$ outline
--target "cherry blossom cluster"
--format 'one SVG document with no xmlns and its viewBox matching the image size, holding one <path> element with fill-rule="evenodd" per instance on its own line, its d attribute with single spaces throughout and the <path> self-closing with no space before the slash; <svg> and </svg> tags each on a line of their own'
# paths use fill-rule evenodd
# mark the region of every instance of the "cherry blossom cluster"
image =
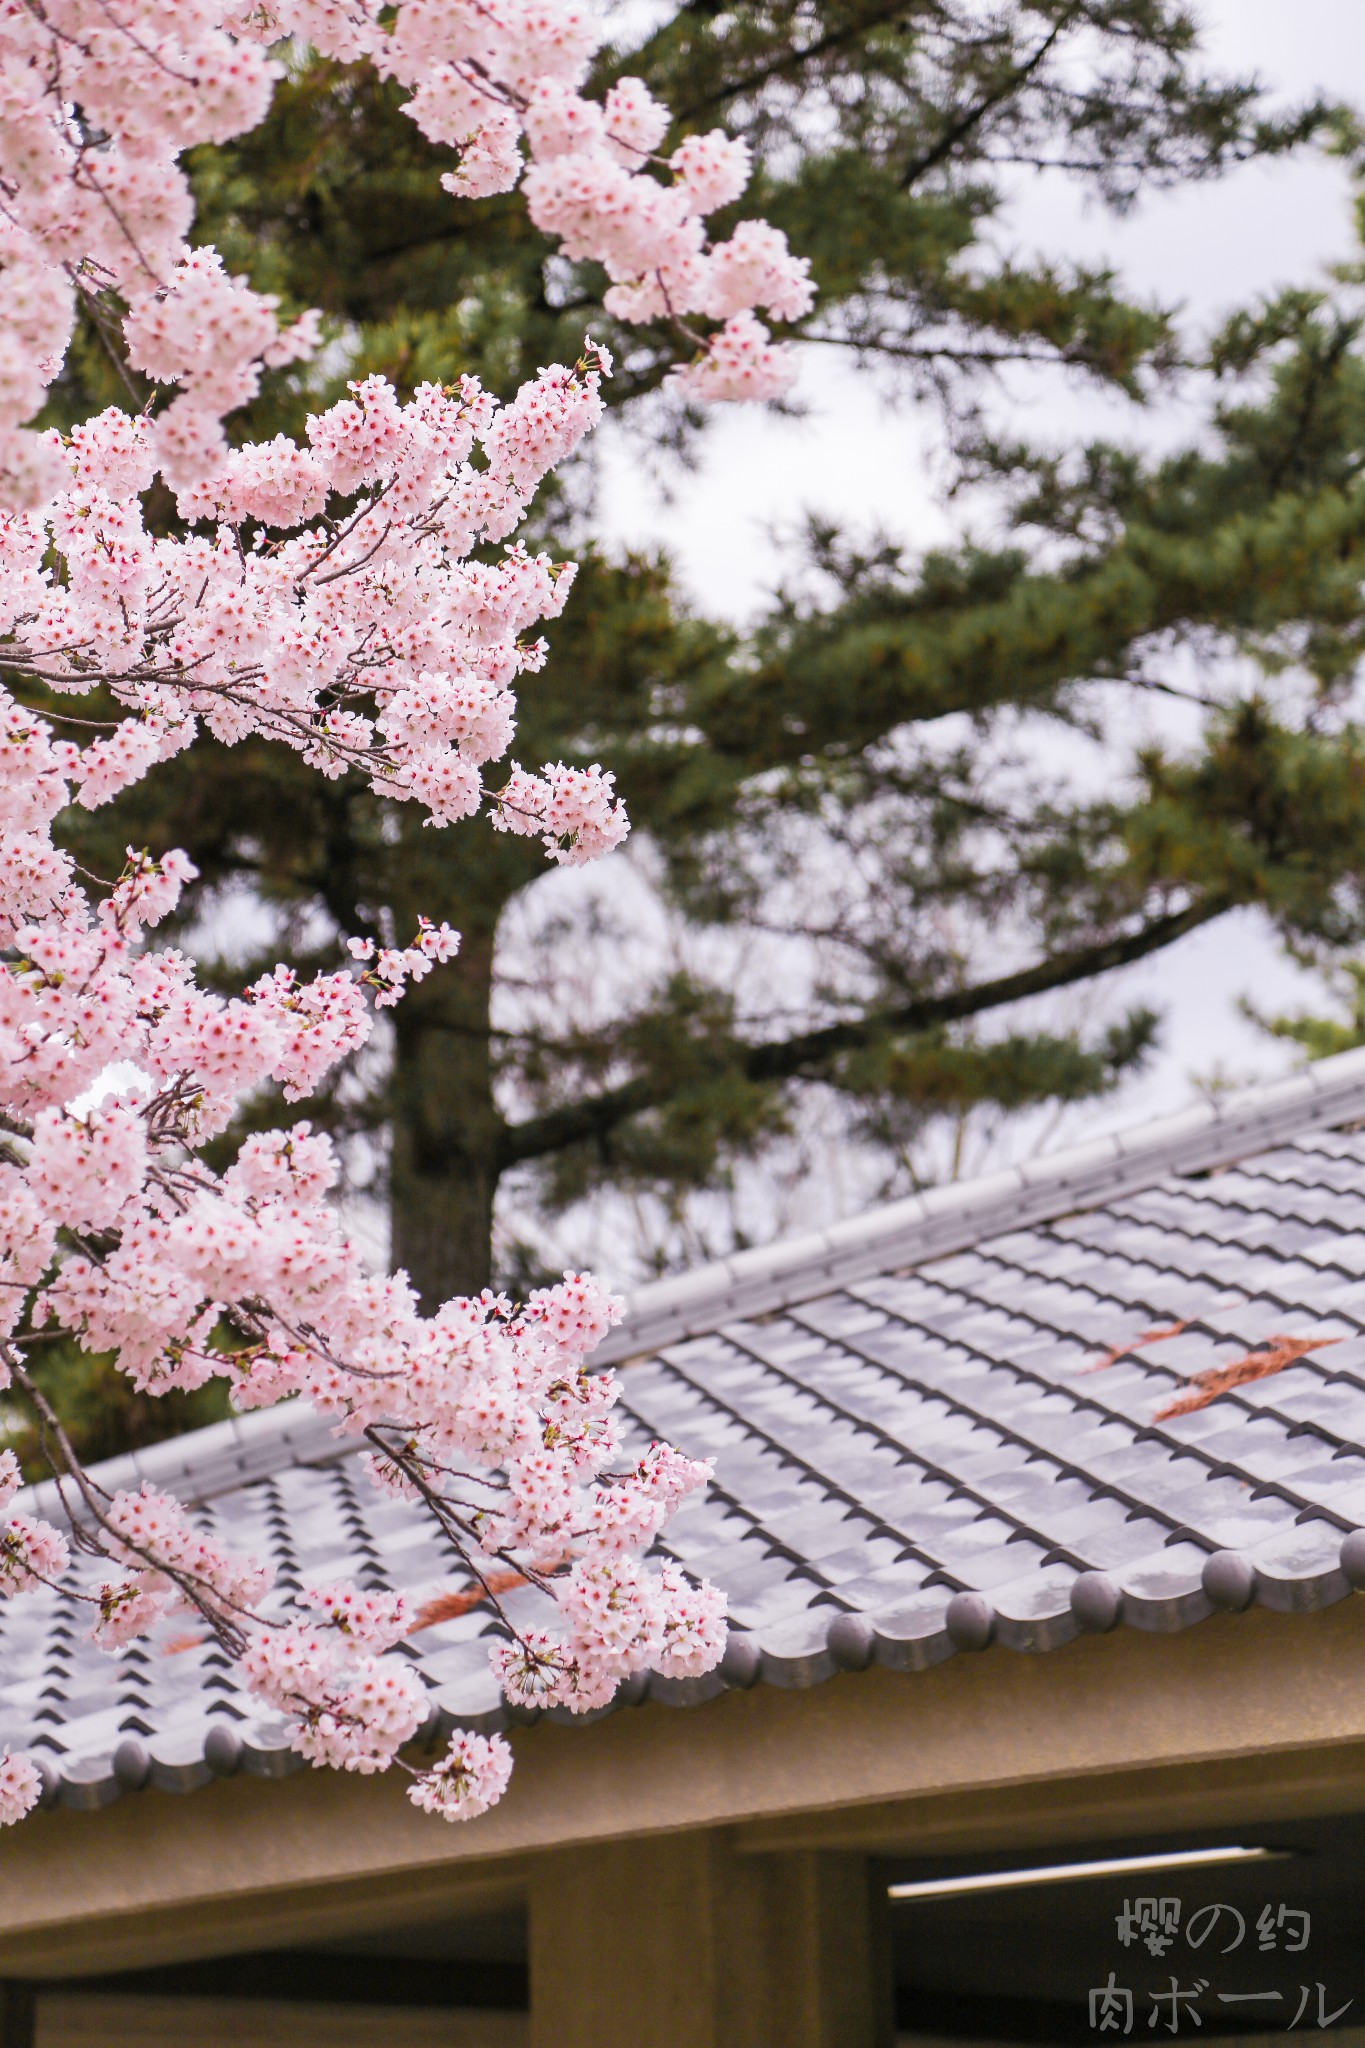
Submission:
<svg viewBox="0 0 1365 2048">
<path fill-rule="evenodd" d="M 136 372 L 173 395 L 148 431 L 146 457 L 176 489 L 220 472 L 228 455 L 223 417 L 255 396 L 263 369 L 309 356 L 320 337 L 314 313 L 280 328 L 277 301 L 229 275 L 212 249 L 186 249 L 194 208 L 179 156 L 195 143 L 226 141 L 262 120 L 282 65 L 270 50 L 290 37 L 344 63 L 365 59 L 408 91 L 405 109 L 430 141 L 452 152 L 445 187 L 468 198 L 511 190 L 522 178 L 532 219 L 573 257 L 602 263 L 612 281 L 608 308 L 623 322 L 672 318 L 696 349 L 677 382 L 696 397 L 774 395 L 788 387 L 792 366 L 754 318 L 759 309 L 790 322 L 811 303 L 806 269 L 767 223 L 744 221 L 727 241 L 709 243 L 705 216 L 736 201 L 749 181 L 748 152 L 721 132 L 687 137 L 669 156 L 660 155 L 670 116 L 638 79 L 622 79 L 599 105 L 580 93 L 599 35 L 587 9 L 562 0 L 185 0 L 3 0 L 0 16 L 0 468 L 8 503 L 35 506 L 63 484 L 52 445 L 26 429 L 64 361 L 79 298 Z"/>
<path fill-rule="evenodd" d="M 424 917 L 418 917 L 419 930 L 416 942 L 408 948 L 380 947 L 371 939 L 353 938 L 347 942 L 347 949 L 352 958 L 364 965 L 360 980 L 374 989 L 375 1008 L 393 1007 L 399 1002 L 409 980 L 420 982 L 439 964 L 454 957 L 459 948 L 459 935 L 447 924 L 435 925 Z"/>
<path fill-rule="evenodd" d="M 36 1767 L 28 1757 L 0 1750 L 0 1826 L 11 1825 L 21 1819 L 37 1805 L 42 1791 L 42 1780 Z"/>
<path fill-rule="evenodd" d="M 350 939 L 343 968 L 306 979 L 285 963 L 231 998 L 202 988 L 182 951 L 150 941 L 196 876 L 184 853 L 131 850 L 120 876 L 81 874 L 53 831 L 66 806 L 100 807 L 207 731 L 227 745 L 257 734 L 293 749 L 323 776 L 355 775 L 441 829 L 488 807 L 494 828 L 540 840 L 551 861 L 576 865 L 618 846 L 628 827 L 609 772 L 560 762 L 486 783 L 514 740 L 517 684 L 547 657 L 537 629 L 564 607 L 574 572 L 512 539 L 535 490 L 601 416 L 605 350 L 545 370 L 503 405 L 470 379 L 400 397 L 377 377 L 308 422 L 305 438 L 229 448 L 222 420 L 256 393 L 262 369 L 306 356 L 319 332 L 312 315 L 281 332 L 273 304 L 186 241 L 191 207 L 177 158 L 190 143 L 238 134 L 264 113 L 285 35 L 399 81 L 422 133 L 453 153 L 446 183 L 468 196 L 523 185 L 536 224 L 610 273 L 609 309 L 622 320 L 673 319 L 696 343 L 679 382 L 694 397 L 765 396 L 786 387 L 787 359 L 756 316 L 797 319 L 810 299 L 804 268 L 761 221 L 711 244 L 704 219 L 744 190 L 747 153 L 722 135 L 689 137 L 663 159 L 669 116 L 638 80 L 622 79 L 599 105 L 581 96 L 594 31 L 572 0 L 0 0 L 0 1391 L 28 1405 L 66 1508 L 63 1527 L 24 1510 L 14 1453 L 0 1448 L 0 1598 L 62 1584 L 87 1606 L 92 1637 L 111 1650 L 190 1613 L 239 1661 L 247 1684 L 312 1762 L 366 1773 L 401 1765 L 418 1807 L 451 1820 L 479 1814 L 503 1793 L 512 1759 L 503 1741 L 459 1732 L 426 1768 L 402 1753 L 437 1728 L 419 1673 L 395 1648 L 419 1622 L 399 1600 L 340 1584 L 308 1588 L 293 1604 L 208 1519 L 154 1489 L 110 1492 L 82 1468 L 32 1366 L 53 1338 L 105 1354 L 150 1395 L 224 1379 L 242 1411 L 301 1396 L 357 1445 L 373 1479 L 434 1519 L 497 1619 L 492 1664 L 510 1701 L 592 1711 L 641 1670 L 682 1677 L 712 1668 L 726 1639 L 722 1596 L 649 1555 L 676 1507 L 710 1471 L 662 1444 L 627 1458 L 614 1417 L 616 1383 L 588 1363 L 621 1308 L 591 1277 L 573 1274 L 520 1305 L 492 1292 L 422 1314 L 406 1275 L 371 1273 L 340 1227 L 334 1149 L 307 1121 L 248 1137 L 221 1171 L 204 1154 L 263 1089 L 299 1103 L 368 1039 L 375 1015 L 454 954 L 458 934 L 422 919 L 410 943 Z M 60 366 L 80 294 L 113 349 L 162 392 L 140 413 L 111 408 L 64 435 L 27 428 Z M 0 1824 L 19 1818 L 41 1794 L 33 1761 L 0 1753 Z M 159 474 L 177 498 L 179 537 L 150 533 L 141 501 Z M 498 1602 L 511 1585 L 540 1595 L 535 1627 L 519 1625 Z M 74 1552 L 98 1556 L 104 1576 L 74 1570 Z"/>
<path fill-rule="evenodd" d="M 270 1573 L 254 1560 L 228 1553 L 216 1540 L 191 1526 L 178 1503 L 146 1484 L 136 1493 L 118 1491 L 106 1502 L 102 1522 L 109 1556 L 127 1568 L 123 1577 L 101 1583 L 97 1595 L 99 1617 L 92 1634 L 101 1647 L 117 1649 L 146 1632 L 152 1623 L 168 1615 L 197 1609 L 197 1588 L 227 1613 L 251 1611 L 270 1586 Z"/>
<path fill-rule="evenodd" d="M 423 1506 L 467 1560 L 476 1587 L 504 1574 L 541 1590 L 548 1624 L 531 1631 L 508 1626 L 491 1659 L 510 1699 L 584 1710 L 607 1703 L 621 1680 L 646 1667 L 675 1676 L 711 1667 L 724 1647 L 721 1596 L 644 1557 L 678 1501 L 708 1480 L 709 1468 L 662 1446 L 625 1462 L 613 1417 L 616 1382 L 588 1369 L 588 1357 L 619 1315 L 619 1304 L 587 1276 L 572 1275 L 519 1306 L 490 1293 L 421 1315 L 405 1275 L 376 1276 L 364 1267 L 328 1199 L 338 1176 L 332 1144 L 305 1123 L 249 1136 L 220 1176 L 194 1155 L 206 1132 L 221 1131 L 242 1094 L 270 1074 L 301 1091 L 316 1079 L 315 1027 L 329 1050 L 362 1037 L 371 1017 L 357 975 L 330 976 L 312 1009 L 274 1002 L 284 969 L 237 1000 L 198 992 L 178 955 L 133 949 L 117 913 L 81 924 L 70 905 L 60 962 L 40 927 L 22 928 L 0 978 L 16 1019 L 1 1096 L 9 1156 L 2 1161 L 4 1382 L 16 1384 L 63 1442 L 28 1364 L 29 1347 L 55 1327 L 90 1349 L 116 1352 L 122 1369 L 153 1394 L 224 1376 L 240 1409 L 300 1394 L 363 1444 L 374 1480 Z M 70 1460 L 57 1459 L 81 1539 L 118 1569 L 87 1593 L 94 1639 L 115 1649 L 173 1616 L 196 1611 L 238 1657 L 250 1690 L 293 1720 L 295 1746 L 313 1762 L 365 1772 L 387 1769 L 430 1719 L 422 1681 L 391 1649 L 413 1625 L 404 1601 L 343 1585 L 306 1589 L 294 1609 L 273 1601 L 268 1575 L 156 1489 L 106 1494 Z M 60 1530 L 10 1507 L 20 1474 L 11 1452 L 0 1456 L 0 1593 L 23 1592 L 66 1575 L 69 1544 Z M 419 1805 L 451 1819 L 480 1812 L 500 1790 L 511 1762 L 503 1747 L 458 1736 L 443 1762 L 413 1786 Z M 136 858 L 111 898 L 145 922 L 167 911 L 184 877 Z M 77 1112 L 70 1100 L 115 1045 L 147 1079 Z M 0 1813 L 29 1783 L 16 1761 L 0 1781 Z M 427 926 L 410 954 L 425 966 L 448 935 Z M 363 946 L 368 972 L 397 973 Z"/>
<path fill-rule="evenodd" d="M 20 1467 L 12 1450 L 0 1450 L 0 1598 L 55 1581 L 69 1566 L 69 1550 L 64 1536 L 52 1526 L 18 1512 L 5 1513 L 21 1485 Z M 42 1779 L 30 1758 L 0 1749 L 0 1826 L 16 1823 L 37 1804 L 42 1790 Z"/>
<path fill-rule="evenodd" d="M 488 1738 L 469 1731 L 462 1731 L 453 1737 L 444 1758 L 409 1787 L 408 1798 L 424 1811 L 450 1821 L 474 1818 L 499 1801 L 510 1779 L 511 1759 L 507 1745 L 497 1737 Z M 0 1799 L 4 1793 L 3 1773 L 0 1769 Z"/>
<path fill-rule="evenodd" d="M 624 1463 L 612 1415 L 616 1385 L 586 1363 L 620 1310 L 592 1279 L 573 1275 L 519 1307 L 498 1295 L 451 1302 L 424 1318 L 404 1275 L 374 1276 L 347 1241 L 330 1198 L 339 1174 L 331 1143 L 305 1123 L 248 1137 L 221 1174 L 199 1156 L 247 1098 L 271 1082 L 297 1100 L 367 1038 L 375 1013 L 454 952 L 456 933 L 423 920 L 408 947 L 350 941 L 350 968 L 304 980 L 282 965 L 233 998 L 201 989 L 184 954 L 147 943 L 195 875 L 185 855 L 130 851 L 124 871 L 95 902 L 50 834 L 64 802 L 100 803 L 168 749 L 134 745 L 143 733 L 231 715 L 330 761 L 333 744 L 393 796 L 425 728 L 455 732 L 454 754 L 515 663 L 508 608 L 524 624 L 523 556 L 496 573 L 442 555 L 437 566 L 467 634 L 450 713 L 425 643 L 429 613 L 370 638 L 369 699 L 392 707 L 417 692 L 429 708 L 384 739 L 316 650 L 343 645 L 346 596 L 373 574 L 384 536 L 346 573 L 369 502 L 313 532 L 313 550 L 333 566 L 314 628 L 313 666 L 283 695 L 263 637 L 254 670 L 241 638 L 254 572 L 289 547 L 210 545 L 197 559 L 229 562 L 221 603 L 229 661 L 173 665 L 171 636 L 195 631 L 207 605 L 149 627 L 157 567 L 127 581 L 116 625 L 95 594 L 85 612 L 109 638 L 123 634 L 124 669 L 99 671 L 112 695 L 144 708 L 83 749 L 15 695 L 0 697 L 0 863 L 5 871 L 0 996 L 0 1378 L 34 1405 L 70 1497 L 72 1524 L 116 1569 L 87 1593 L 94 1639 L 113 1649 L 191 1609 L 236 1653 L 261 1703 L 291 1716 L 297 1748 L 313 1762 L 367 1772 L 389 1767 L 430 1720 L 420 1678 L 391 1648 L 410 1623 L 402 1607 L 341 1587 L 309 1592 L 306 1617 L 273 1601 L 267 1575 L 155 1490 L 107 1495 L 75 1464 L 29 1368 L 30 1351 L 56 1332 L 116 1359 L 139 1388 L 154 1394 L 226 1377 L 239 1409 L 301 1395 L 364 1444 L 374 1479 L 422 1505 L 468 1562 L 475 1586 L 509 1575 L 542 1591 L 547 1625 L 506 1631 L 492 1661 L 511 1699 L 588 1710 L 641 1668 L 678 1675 L 710 1667 L 724 1648 L 723 1602 L 715 1591 L 643 1560 L 673 1508 L 709 1471 L 661 1447 Z M 99 487 L 77 481 L 49 518 L 12 515 L 33 544 L 10 585 L 11 621 L 28 633 L 26 682 L 62 700 L 82 687 L 90 642 L 57 630 L 77 594 L 136 555 L 136 524 L 81 525 Z M 537 779 L 516 768 L 493 816 L 508 829 L 540 833 L 554 858 L 582 860 L 621 836 L 608 777 L 555 767 Z M 70 1548 L 63 1530 L 11 1508 L 19 1470 L 4 1452 L 0 1477 L 0 1595 L 66 1579 Z M 447 1818 L 471 1817 L 499 1794 L 511 1762 L 503 1744 L 457 1736 L 441 1764 L 415 1777 L 417 1803 Z M 403 439 L 405 410 L 367 394 L 315 437 L 356 465 L 377 461 L 365 437 Z M 90 423 L 75 459 L 93 467 L 110 445 L 122 461 L 136 438 L 108 420 Z M 0 1765 L 0 1815 L 19 1811 L 41 1782 L 21 1758 Z M 387 596 L 421 569 L 426 535 L 408 533 L 408 555 L 383 557 Z M 502 417 L 469 388 L 459 398 L 491 427 Z M 330 709 L 298 708 L 330 676 Z M 146 544 L 163 564 L 196 541 Z M 115 1061 L 135 1080 L 98 1090 Z M 411 475 L 388 453 L 385 483 Z M 442 487 L 427 481 L 422 520 Z M 474 666 L 492 648 L 494 677 Z"/>
<path fill-rule="evenodd" d="M 292 1620 L 279 1629 L 259 1631 L 246 1653 L 243 1669 L 256 1694 L 297 1719 L 296 1748 L 314 1763 L 368 1774 L 388 1768 L 397 1749 L 417 1733 L 427 1716 L 424 1686 L 410 1664 L 382 1654 L 405 1636 L 411 1621 L 400 1597 L 367 1597 L 348 1587 L 304 1590 L 303 1604 L 318 1610 L 315 1621 Z"/>
<path fill-rule="evenodd" d="M 515 680 L 542 667 L 546 650 L 534 628 L 563 610 L 574 569 L 509 543 L 492 563 L 470 557 L 478 546 L 505 543 L 551 465 L 569 454 L 601 416 L 606 353 L 590 344 L 574 367 L 550 366 L 503 407 L 469 377 L 451 389 L 423 384 L 406 405 L 377 377 L 308 422 L 308 447 L 284 440 L 236 451 L 219 471 L 179 493 L 188 539 L 149 536 L 138 494 L 151 481 L 151 427 L 112 407 L 52 446 L 66 465 L 66 485 L 43 510 L 0 512 L 0 670 L 36 678 L 65 699 L 104 687 L 130 714 L 83 746 L 60 740 L 0 690 L 1 778 L 27 793 L 21 830 L 0 844 L 0 878 L 11 917 L 35 913 L 69 882 L 69 871 L 44 842 L 48 823 L 68 799 L 94 809 L 190 743 L 201 724 L 228 745 L 257 732 L 285 743 L 328 777 L 356 769 L 388 798 L 420 804 L 437 827 L 468 817 L 485 801 L 484 771 L 506 753 L 515 729 Z M 505 828 L 540 836 L 556 861 L 579 862 L 619 844 L 628 827 L 608 774 L 557 763 L 538 778 L 516 770 L 500 801 Z M 375 969 L 396 990 L 454 943 L 426 932 L 404 967 L 394 955 Z M 127 880 L 115 909 L 136 918 L 139 902 L 163 901 L 177 871 Z"/>
<path fill-rule="evenodd" d="M 9 1514 L 0 1525 L 0 1591 L 7 1595 L 31 1589 L 66 1572 L 71 1556 L 64 1536 L 53 1527 L 16 1511 Z M 20 1470 L 13 1451 L 0 1452 L 0 1513 L 7 1509 L 20 1485 Z"/>
</svg>

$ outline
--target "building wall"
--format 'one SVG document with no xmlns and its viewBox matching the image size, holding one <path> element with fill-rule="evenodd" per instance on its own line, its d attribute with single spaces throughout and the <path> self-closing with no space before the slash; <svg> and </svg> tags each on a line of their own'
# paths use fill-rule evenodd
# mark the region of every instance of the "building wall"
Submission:
<svg viewBox="0 0 1365 2048">
<path fill-rule="evenodd" d="M 461 2013 L 277 2001 L 60 1993 L 42 1993 L 37 2002 L 34 2048 L 526 2048 L 528 2032 L 525 2016 L 505 2013 Z"/>
</svg>

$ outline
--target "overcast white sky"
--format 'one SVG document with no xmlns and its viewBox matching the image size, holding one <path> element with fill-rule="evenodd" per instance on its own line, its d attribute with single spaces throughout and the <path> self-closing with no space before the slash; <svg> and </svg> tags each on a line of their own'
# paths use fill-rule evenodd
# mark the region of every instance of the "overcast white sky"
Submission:
<svg viewBox="0 0 1365 2048">
<path fill-rule="evenodd" d="M 711 429 L 698 473 L 680 479 L 669 501 L 618 442 L 601 500 L 610 531 L 622 540 L 664 542 L 703 609 L 741 618 L 758 604 L 782 561 L 772 530 L 790 528 L 805 506 L 856 524 L 879 524 L 921 546 L 953 531 L 949 512 L 934 497 L 934 426 L 928 415 L 889 407 L 852 370 L 832 374 L 822 351 L 818 382 L 809 367 L 801 387 L 809 417 L 792 423 L 754 409 L 730 415 Z M 1113 260 L 1135 290 L 1184 304 L 1199 323 L 1212 325 L 1223 311 L 1281 283 L 1302 283 L 1353 248 L 1349 193 L 1340 167 L 1307 155 L 1294 162 L 1244 169 L 1216 185 L 1153 198 L 1122 220 L 1080 201 L 1056 179 L 1035 178 L 1023 188 L 1009 225 L 1018 248 Z M 1218 1069 L 1244 1077 L 1283 1068 L 1288 1056 L 1238 1015 L 1237 999 L 1250 991 L 1262 1008 L 1281 1008 L 1318 995 L 1317 984 L 1297 975 L 1251 913 L 1187 940 L 1155 962 L 1110 979 L 1113 1010 L 1146 1000 L 1170 1016 L 1165 1048 L 1153 1070 L 1114 1099 L 1066 1123 L 1064 1136 L 1126 1123 L 1182 1105 L 1192 1095 L 1192 1077 Z M 1321 86 L 1365 105 L 1365 8 L 1360 0 L 1204 0 L 1210 52 L 1230 69 L 1257 72 L 1277 96 L 1300 97 Z M 1041 438 L 1133 431 L 1130 413 L 1072 389 L 1016 396 L 1029 430 Z M 1179 440 L 1195 415 L 1171 404 L 1145 430 Z"/>
</svg>

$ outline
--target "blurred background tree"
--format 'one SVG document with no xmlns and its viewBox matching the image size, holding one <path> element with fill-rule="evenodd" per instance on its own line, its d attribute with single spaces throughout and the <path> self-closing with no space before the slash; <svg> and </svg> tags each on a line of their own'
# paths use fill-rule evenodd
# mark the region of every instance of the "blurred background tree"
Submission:
<svg viewBox="0 0 1365 2048">
<path fill-rule="evenodd" d="M 1272 1036 L 1297 1046 L 1307 1060 L 1316 1060 L 1365 1046 L 1365 961 L 1347 960 L 1327 971 L 1328 994 L 1336 1000 L 1336 1014 L 1325 1014 L 1311 1009 L 1268 1015 L 1249 1002 L 1244 1004 L 1245 1013 Z"/>
<path fill-rule="evenodd" d="M 1252 82 L 1209 73 L 1189 9 L 1173 0 L 668 1 L 603 56 L 598 84 L 635 72 L 677 110 L 677 134 L 722 123 L 755 150 L 755 202 L 811 257 L 820 299 L 800 334 L 812 363 L 856 362 L 891 399 L 934 403 L 946 425 L 947 487 L 990 507 L 991 540 L 922 556 L 812 519 L 764 618 L 743 633 L 688 607 L 666 558 L 593 545 L 597 464 L 591 451 L 536 517 L 535 540 L 585 561 L 545 673 L 525 687 L 516 751 L 523 760 L 598 760 L 613 768 L 642 828 L 596 879 L 549 874 L 527 843 L 480 830 L 429 832 L 349 780 L 318 787 L 288 756 L 204 740 L 104 812 L 70 822 L 86 865 L 116 873 L 125 844 L 188 847 L 202 874 L 188 905 L 191 949 L 234 987 L 289 948 L 330 966 L 341 934 L 407 935 L 419 910 L 463 930 L 461 954 L 408 997 L 378 1043 L 317 1105 L 424 1298 L 543 1277 L 547 1245 L 602 1258 L 590 1205 L 611 1198 L 615 1272 L 663 1270 L 743 1237 L 726 1192 L 744 1161 L 788 1171 L 815 1102 L 893 1191 L 925 1172 L 925 1132 L 1103 1094 L 1145 1059 L 1159 1022 L 1142 1008 L 1104 1024 L 1043 1022 L 1031 997 L 1078 991 L 1240 904 L 1260 904 L 1303 955 L 1329 962 L 1365 937 L 1365 752 L 1349 703 L 1363 628 L 1365 402 L 1356 275 L 1249 309 L 1201 344 L 1168 307 L 1137 301 L 1111 270 L 1001 254 L 1012 180 L 1048 166 L 1111 208 L 1300 147 L 1356 149 L 1352 117 L 1324 101 L 1272 118 Z M 274 375 L 241 434 L 293 431 L 352 376 L 381 371 L 403 390 L 473 370 L 501 393 L 548 360 L 574 360 L 588 327 L 619 353 L 609 397 L 642 464 L 686 463 L 708 428 L 666 392 L 676 339 L 665 329 L 615 332 L 599 306 L 604 277 L 553 252 L 512 197 L 468 207 L 440 192 L 437 160 L 385 84 L 296 50 L 263 128 L 193 159 L 200 234 L 289 309 L 321 305 L 330 339 L 317 365 Z M 1054 449 L 1001 438 L 981 401 L 993 373 L 1022 363 L 1120 394 L 1138 411 L 1176 386 L 1208 401 L 1188 451 L 1151 460 L 1117 444 Z M 53 417 L 131 398 L 99 335 L 81 333 Z M 1199 735 L 1181 746 L 1135 745 L 1135 708 L 1176 701 Z"/>
</svg>

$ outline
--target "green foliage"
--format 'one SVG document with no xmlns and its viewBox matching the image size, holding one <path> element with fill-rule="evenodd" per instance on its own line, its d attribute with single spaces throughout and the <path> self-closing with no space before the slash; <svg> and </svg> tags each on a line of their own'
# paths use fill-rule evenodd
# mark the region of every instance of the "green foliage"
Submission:
<svg viewBox="0 0 1365 2048">
<path fill-rule="evenodd" d="M 1365 964 L 1358 960 L 1344 961 L 1331 977 L 1331 985 L 1346 1016 L 1327 1016 L 1308 1011 L 1267 1015 L 1248 1002 L 1243 1006 L 1246 1015 L 1273 1036 L 1299 1046 L 1310 1061 L 1326 1057 L 1365 1046 Z"/>
</svg>

